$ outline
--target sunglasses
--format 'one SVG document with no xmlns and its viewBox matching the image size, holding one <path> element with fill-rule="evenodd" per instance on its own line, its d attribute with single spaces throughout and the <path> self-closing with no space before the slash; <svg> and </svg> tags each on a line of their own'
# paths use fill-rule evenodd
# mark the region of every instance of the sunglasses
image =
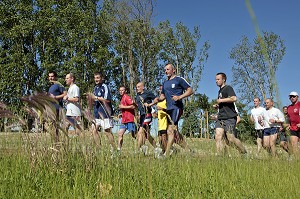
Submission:
<svg viewBox="0 0 300 199">
<path fill-rule="evenodd" d="M 292 98 L 296 98 L 298 96 L 294 95 L 291 95 L 288 97 Z"/>
</svg>

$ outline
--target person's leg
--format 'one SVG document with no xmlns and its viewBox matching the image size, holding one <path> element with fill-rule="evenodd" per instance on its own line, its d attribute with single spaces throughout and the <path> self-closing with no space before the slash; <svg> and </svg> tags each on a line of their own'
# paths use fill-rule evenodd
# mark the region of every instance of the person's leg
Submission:
<svg viewBox="0 0 300 199">
<path fill-rule="evenodd" d="M 118 134 L 118 150 L 121 150 L 123 143 L 123 136 L 126 130 L 125 125 L 124 128 L 121 126 L 119 131 Z"/>
<path fill-rule="evenodd" d="M 277 133 L 270 135 L 270 147 L 272 155 L 274 156 L 278 155 L 276 153 L 276 147 Z"/>
<path fill-rule="evenodd" d="M 166 130 L 162 130 L 160 131 L 159 132 L 160 144 L 164 154 L 165 151 L 167 146 L 167 131 Z"/>
<path fill-rule="evenodd" d="M 294 155 L 298 155 L 298 143 L 299 139 L 298 136 L 291 134 L 290 138 L 291 148 L 292 150 L 291 151 Z M 293 133 L 292 131 L 291 133 Z"/>
<path fill-rule="evenodd" d="M 108 139 L 111 146 L 114 150 L 116 149 L 116 145 L 114 141 L 114 137 L 112 133 L 111 128 L 107 128 L 109 129 L 105 129 L 104 131 L 107 138 Z"/>
<path fill-rule="evenodd" d="M 264 135 L 263 140 L 263 144 L 264 148 L 269 152 L 267 153 L 271 153 L 270 142 L 270 135 Z"/>
<path fill-rule="evenodd" d="M 138 133 L 137 134 L 137 141 L 138 149 L 142 148 L 140 147 L 143 146 L 145 143 L 145 139 L 146 141 L 145 134 L 145 129 L 141 126 L 139 129 Z"/>
<path fill-rule="evenodd" d="M 215 137 L 216 145 L 217 155 L 221 155 L 221 153 L 223 149 L 222 139 L 224 135 L 224 129 L 219 127 L 217 129 L 216 127 L 215 133 Z"/>
<path fill-rule="evenodd" d="M 227 138 L 229 142 L 234 144 L 240 153 L 244 154 L 248 152 L 246 150 L 245 148 L 239 139 L 236 138 L 234 134 L 231 134 L 227 133 Z"/>
<path fill-rule="evenodd" d="M 94 141 L 96 145 L 96 147 L 100 147 L 101 146 L 101 142 L 100 137 L 98 132 L 99 124 L 97 124 L 96 120 L 95 123 L 92 124 L 91 129 L 93 135 Z"/>
<path fill-rule="evenodd" d="M 258 136 L 256 140 L 257 146 L 257 156 L 260 152 L 262 147 L 263 141 L 264 140 L 259 137 Z"/>
</svg>

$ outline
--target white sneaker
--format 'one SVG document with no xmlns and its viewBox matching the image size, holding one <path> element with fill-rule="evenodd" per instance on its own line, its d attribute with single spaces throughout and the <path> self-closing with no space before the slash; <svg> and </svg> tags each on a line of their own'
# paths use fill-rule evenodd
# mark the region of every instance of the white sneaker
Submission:
<svg viewBox="0 0 300 199">
<path fill-rule="evenodd" d="M 154 157 L 157 158 L 161 155 L 162 151 L 163 150 L 159 147 L 156 147 L 154 150 Z"/>
<path fill-rule="evenodd" d="M 140 149 L 141 152 L 145 155 L 147 155 L 148 147 L 147 145 L 143 145 Z"/>
</svg>

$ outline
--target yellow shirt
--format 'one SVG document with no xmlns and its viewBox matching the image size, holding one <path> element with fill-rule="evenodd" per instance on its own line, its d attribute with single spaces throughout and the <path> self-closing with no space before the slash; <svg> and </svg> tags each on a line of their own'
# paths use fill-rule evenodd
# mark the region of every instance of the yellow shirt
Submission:
<svg viewBox="0 0 300 199">
<path fill-rule="evenodd" d="M 159 107 L 164 110 L 159 110 L 159 108 L 158 109 L 158 129 L 159 131 L 163 130 L 167 130 L 168 121 L 167 120 L 167 116 L 165 111 L 167 107 L 166 102 L 166 100 L 164 100 L 162 101 L 157 103 L 157 107 Z"/>
</svg>

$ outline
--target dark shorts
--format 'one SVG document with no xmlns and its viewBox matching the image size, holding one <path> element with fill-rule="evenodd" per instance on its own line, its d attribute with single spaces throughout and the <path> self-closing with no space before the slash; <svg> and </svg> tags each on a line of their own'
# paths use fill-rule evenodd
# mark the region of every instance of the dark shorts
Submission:
<svg viewBox="0 0 300 199">
<path fill-rule="evenodd" d="M 69 123 L 73 126 L 76 126 L 80 124 L 80 117 L 78 116 L 67 116 L 67 119 Z"/>
<path fill-rule="evenodd" d="M 140 127 L 144 127 L 144 129 L 147 125 L 148 127 L 152 121 L 152 114 L 147 114 L 145 115 L 141 115 L 140 118 L 140 124 L 139 122 L 140 126 Z"/>
<path fill-rule="evenodd" d="M 277 127 L 272 127 L 270 128 L 265 128 L 264 131 L 264 136 L 268 136 L 273 135 L 279 132 L 279 128 Z"/>
<path fill-rule="evenodd" d="M 172 124 L 173 121 L 174 125 L 177 125 L 181 116 L 183 112 L 183 109 L 173 109 L 171 110 L 167 110 L 167 114 L 171 117 L 169 118 L 168 116 L 168 124 Z M 169 120 L 171 119 L 172 121 Z"/>
<path fill-rule="evenodd" d="M 294 131 L 290 130 L 291 136 L 298 136 L 296 137 L 300 138 L 300 131 Z"/>
<path fill-rule="evenodd" d="M 120 124 L 120 129 L 124 129 L 129 131 L 130 132 L 136 132 L 136 126 L 134 122 L 128 122 L 130 123 L 125 123 L 121 125 Z"/>
<path fill-rule="evenodd" d="M 256 134 L 257 138 L 263 139 L 264 131 L 264 129 L 256 129 Z"/>
<path fill-rule="evenodd" d="M 287 142 L 289 140 L 288 137 L 287 133 L 285 131 L 281 131 L 280 130 L 279 135 L 280 142 L 285 141 L 283 142 Z"/>
<path fill-rule="evenodd" d="M 237 121 L 236 117 L 234 118 L 232 118 L 224 120 L 221 119 L 220 121 L 219 118 L 216 122 L 216 123 L 215 127 L 218 128 L 223 128 L 226 133 L 234 134 L 236 125 L 236 121 Z"/>
</svg>

